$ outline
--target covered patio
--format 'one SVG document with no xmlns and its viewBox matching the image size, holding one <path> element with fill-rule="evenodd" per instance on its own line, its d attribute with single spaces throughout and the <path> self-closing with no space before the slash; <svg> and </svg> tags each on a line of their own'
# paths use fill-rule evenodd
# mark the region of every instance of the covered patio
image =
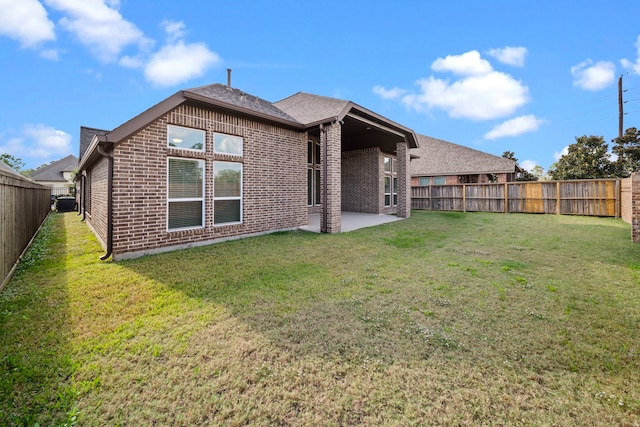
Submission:
<svg viewBox="0 0 640 427">
<path fill-rule="evenodd" d="M 354 212 L 349 212 L 341 211 L 341 232 L 348 232 L 363 228 L 381 225 L 382 224 L 398 221 L 404 219 L 395 215 L 377 214 Z M 321 214 L 310 214 L 308 218 L 308 225 L 299 228 L 300 230 L 318 233 L 321 233 Z"/>
</svg>

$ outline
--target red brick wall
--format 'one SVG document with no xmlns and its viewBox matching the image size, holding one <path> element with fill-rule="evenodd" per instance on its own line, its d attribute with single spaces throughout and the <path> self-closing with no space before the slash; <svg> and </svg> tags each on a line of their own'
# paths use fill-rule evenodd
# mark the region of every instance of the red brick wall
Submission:
<svg viewBox="0 0 640 427">
<path fill-rule="evenodd" d="M 307 224 L 306 183 L 307 134 L 279 128 L 247 119 L 194 107 L 182 105 L 115 146 L 114 152 L 113 215 L 113 258 L 120 259 L 175 247 L 180 247 L 248 234 L 255 234 L 298 227 Z M 205 159 L 205 228 L 167 232 L 167 160 L 168 156 Z M 243 162 L 243 223 L 235 225 L 213 226 L 213 164 L 214 160 L 239 161 Z M 206 152 L 200 153 L 167 147 L 167 123 L 206 130 Z M 213 153 L 213 132 L 243 136 L 243 157 L 237 157 Z M 94 209 L 96 200 L 107 200 L 93 193 Z"/>
<path fill-rule="evenodd" d="M 397 169 L 398 188 L 397 193 L 398 198 L 397 207 L 397 217 L 406 218 L 410 217 L 411 207 L 411 194 L 409 178 L 410 174 L 410 156 L 408 147 L 406 142 L 401 142 L 396 144 L 397 160 L 398 171 Z"/>
<path fill-rule="evenodd" d="M 101 242 L 102 246 L 106 248 L 107 236 L 107 211 L 108 189 L 108 160 L 105 158 L 100 158 L 88 172 L 87 185 L 87 222 L 93 230 Z"/>
<path fill-rule="evenodd" d="M 336 123 L 325 127 L 327 142 L 327 191 L 328 197 L 327 204 L 326 223 L 323 228 L 324 219 L 324 215 L 321 213 L 321 229 L 325 229 L 327 233 L 339 233 L 341 229 L 341 162 L 342 158 L 341 153 L 341 126 Z M 325 145 L 321 139 L 321 154 L 324 160 L 324 155 Z"/>
<path fill-rule="evenodd" d="M 380 184 L 381 180 L 380 151 L 378 147 L 342 152 L 342 210 L 351 212 L 380 213 L 381 200 Z"/>
</svg>

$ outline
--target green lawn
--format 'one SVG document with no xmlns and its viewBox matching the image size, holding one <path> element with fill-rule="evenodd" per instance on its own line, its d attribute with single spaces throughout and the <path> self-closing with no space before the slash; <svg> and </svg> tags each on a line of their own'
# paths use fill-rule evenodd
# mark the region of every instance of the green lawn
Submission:
<svg viewBox="0 0 640 427">
<path fill-rule="evenodd" d="M 640 421 L 640 245 L 631 243 L 629 226 L 620 220 L 582 217 L 413 211 L 411 219 L 339 235 L 321 235 L 299 232 L 279 233 L 116 263 L 97 260 L 104 252 L 75 213 L 52 215 L 13 279 L 0 294 L 0 425 L 401 425 L 638 425 Z"/>
</svg>

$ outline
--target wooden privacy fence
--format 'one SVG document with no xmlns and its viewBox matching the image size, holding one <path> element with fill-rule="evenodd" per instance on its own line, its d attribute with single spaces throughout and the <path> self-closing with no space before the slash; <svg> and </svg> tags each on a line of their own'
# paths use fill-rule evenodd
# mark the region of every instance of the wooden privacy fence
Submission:
<svg viewBox="0 0 640 427">
<path fill-rule="evenodd" d="M 30 181 L 18 175 L 0 169 L 0 290 L 2 289 L 12 274 L 20 257 L 29 244 L 50 211 L 51 207 L 51 188 Z"/>
<path fill-rule="evenodd" d="M 487 184 L 465 184 L 412 187 L 412 209 L 451 211 L 464 211 L 516 213 L 533 213 L 617 217 L 621 216 L 620 199 L 621 184 L 619 179 L 602 179 L 596 180 L 518 182 Z"/>
</svg>

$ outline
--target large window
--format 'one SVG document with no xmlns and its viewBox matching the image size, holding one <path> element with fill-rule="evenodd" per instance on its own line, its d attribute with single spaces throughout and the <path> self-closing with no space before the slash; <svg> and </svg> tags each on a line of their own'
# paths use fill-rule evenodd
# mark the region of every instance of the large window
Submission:
<svg viewBox="0 0 640 427">
<path fill-rule="evenodd" d="M 232 162 L 214 161 L 214 224 L 218 225 L 242 222 L 242 163 Z"/>
<path fill-rule="evenodd" d="M 384 157 L 384 191 L 385 207 L 397 206 L 397 192 L 398 188 L 397 171 L 397 160 L 389 157 Z"/>
<path fill-rule="evenodd" d="M 308 192 L 307 203 L 309 206 L 318 205 L 321 203 L 321 171 L 320 148 L 320 144 L 310 140 L 308 143 L 308 169 L 307 173 L 308 187 Z"/>
<path fill-rule="evenodd" d="M 167 132 L 168 146 L 170 147 L 177 148 L 200 151 L 205 151 L 205 131 L 196 129 L 188 128 L 172 125 L 167 125 Z"/>
<path fill-rule="evenodd" d="M 204 161 L 200 160 L 179 158 L 168 158 L 168 230 L 174 230 L 204 227 Z"/>
</svg>

